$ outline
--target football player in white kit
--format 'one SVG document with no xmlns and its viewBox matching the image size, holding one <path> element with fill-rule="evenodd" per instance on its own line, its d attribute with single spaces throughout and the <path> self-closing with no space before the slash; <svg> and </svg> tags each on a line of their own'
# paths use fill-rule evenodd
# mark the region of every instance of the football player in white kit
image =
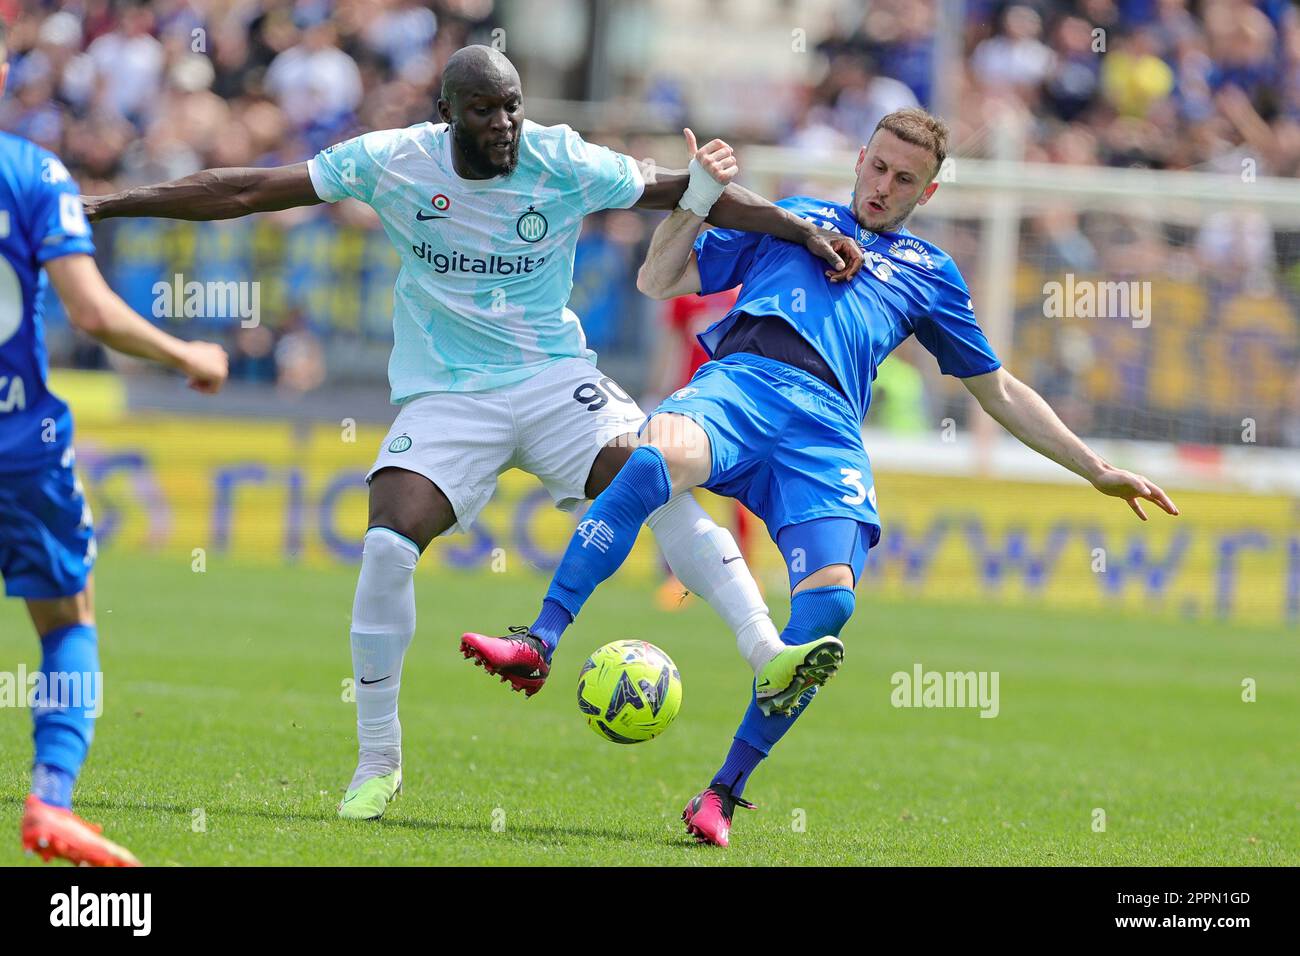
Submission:
<svg viewBox="0 0 1300 956">
<path fill-rule="evenodd" d="M 629 157 L 586 142 L 568 126 L 544 127 L 524 119 L 520 77 L 506 56 L 483 45 L 458 50 L 446 64 L 438 110 L 443 123 L 371 132 L 326 149 L 308 162 L 282 167 L 207 170 L 172 182 L 84 200 L 91 220 L 130 215 L 211 221 L 353 197 L 372 206 L 402 259 L 396 285 L 389 381 L 399 412 L 369 474 L 369 519 L 352 616 L 351 639 L 358 717 L 359 763 L 338 811 L 344 818 L 377 819 L 401 788 L 402 770 L 398 699 L 403 658 L 416 629 L 413 569 L 432 538 L 468 528 L 493 494 L 499 473 L 515 466 L 538 477 L 562 509 L 599 495 L 631 454 L 645 415 L 628 394 L 597 368 L 577 317 L 568 308 L 576 243 L 584 215 L 607 208 L 696 208 L 717 226 L 768 233 L 806 246 L 827 262 L 834 279 L 850 278 L 862 264 L 859 247 L 731 184 L 724 189 L 709 173 L 734 161 L 729 146 L 716 140 L 697 150 L 688 173 L 641 167 Z M 724 617 L 747 660 L 770 657 L 785 648 L 731 534 L 714 523 L 689 493 L 672 499 L 647 521 L 675 574 Z M 534 693 L 547 675 L 502 673 L 518 689 Z"/>
</svg>

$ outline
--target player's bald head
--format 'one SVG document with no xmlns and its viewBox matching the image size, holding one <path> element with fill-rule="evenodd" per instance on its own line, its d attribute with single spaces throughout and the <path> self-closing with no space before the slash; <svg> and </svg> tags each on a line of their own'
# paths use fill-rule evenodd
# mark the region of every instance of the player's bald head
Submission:
<svg viewBox="0 0 1300 956">
<path fill-rule="evenodd" d="M 512 89 L 519 90 L 521 84 L 517 71 L 509 59 L 499 51 L 485 45 L 471 45 L 458 50 L 449 58 L 443 72 L 441 97 L 453 105 L 470 96 L 481 94 L 502 94 Z"/>
<path fill-rule="evenodd" d="M 501 52 L 486 46 L 476 45 L 460 49 L 451 56 L 444 69 L 441 95 L 437 105 L 438 114 L 448 126 L 452 136 L 458 171 L 469 178 L 488 178 L 511 173 L 517 164 L 522 126 L 524 120 L 521 85 L 518 74 L 513 65 Z"/>
</svg>

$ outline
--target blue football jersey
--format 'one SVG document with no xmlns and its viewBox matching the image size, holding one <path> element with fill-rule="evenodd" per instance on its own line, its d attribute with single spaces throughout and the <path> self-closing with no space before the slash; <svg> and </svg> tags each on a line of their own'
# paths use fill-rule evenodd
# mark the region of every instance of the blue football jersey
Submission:
<svg viewBox="0 0 1300 956">
<path fill-rule="evenodd" d="M 72 424 L 68 406 L 47 387 L 47 357 L 42 321 L 42 302 L 48 281 L 42 266 L 51 259 L 75 253 L 94 254 L 90 228 L 79 199 L 78 187 L 57 156 L 20 137 L 0 132 L 0 472 L 28 471 L 59 460 L 72 441 Z"/>
<path fill-rule="evenodd" d="M 878 365 L 912 333 L 935 356 L 943 373 L 965 378 L 996 370 L 1001 365 L 976 321 L 967 285 L 952 259 L 937 246 L 903 230 L 877 234 L 860 226 L 849 206 L 808 197 L 790 197 L 777 204 L 826 229 L 856 238 L 865 258 L 861 271 L 848 283 L 832 283 L 825 275 L 826 264 L 802 246 L 762 234 L 713 228 L 699 235 L 694 245 L 701 281 L 701 296 L 741 285 L 741 291 L 733 310 L 697 337 L 710 356 L 731 327 L 746 315 L 778 315 L 790 324 L 814 347 L 835 374 L 860 421 L 865 418 Z"/>
</svg>

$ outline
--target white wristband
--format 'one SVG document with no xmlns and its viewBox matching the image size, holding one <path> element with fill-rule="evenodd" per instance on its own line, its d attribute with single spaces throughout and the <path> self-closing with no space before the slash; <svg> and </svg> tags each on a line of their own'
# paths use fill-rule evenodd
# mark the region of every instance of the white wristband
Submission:
<svg viewBox="0 0 1300 956">
<path fill-rule="evenodd" d="M 706 218 L 713 205 L 725 190 L 725 185 L 716 181 L 703 167 L 697 159 L 692 158 L 688 167 L 689 177 L 688 186 L 678 205 L 682 208 L 702 218 Z"/>
</svg>

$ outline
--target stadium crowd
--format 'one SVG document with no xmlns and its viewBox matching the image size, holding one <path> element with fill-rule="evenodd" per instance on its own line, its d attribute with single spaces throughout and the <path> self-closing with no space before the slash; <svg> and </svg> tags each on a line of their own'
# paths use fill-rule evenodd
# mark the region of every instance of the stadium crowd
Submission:
<svg viewBox="0 0 1300 956">
<path fill-rule="evenodd" d="M 1032 119 L 1030 161 L 1238 171 L 1245 152 L 1261 161 L 1261 175 L 1295 175 L 1300 164 L 1300 18 L 1289 0 L 1100 0 L 1006 3 L 972 0 L 966 4 L 965 59 L 952 72 L 958 91 L 958 108 L 950 118 L 959 155 L 981 155 L 991 117 L 1009 105 L 1022 110 Z M 871 130 L 879 116 L 899 106 L 931 103 L 936 12 L 934 0 L 871 2 L 860 26 L 848 35 L 827 37 L 820 46 L 828 65 L 824 78 L 808 90 L 808 108 L 794 142 L 806 138 L 853 145 Z"/>
<path fill-rule="evenodd" d="M 362 130 L 403 126 L 433 118 L 442 63 L 465 42 L 492 42 L 493 30 L 510 22 L 511 0 L 159 0 L 155 2 L 0 0 L 0 15 L 9 26 L 11 77 L 0 110 L 0 126 L 58 152 L 88 194 L 177 177 L 204 167 L 293 163 Z M 994 116 L 1013 109 L 1027 124 L 1026 159 L 1038 162 L 1240 172 L 1248 162 L 1260 176 L 1300 174 L 1300 17 L 1289 0 L 965 0 L 957 57 L 949 68 L 954 156 L 986 155 Z M 197 263 L 225 278 L 245 273 L 282 280 L 260 333 L 228 323 L 237 377 L 315 388 L 357 337 L 380 343 L 387 334 L 385 296 L 397 263 L 366 210 L 344 206 L 327 210 L 291 211 L 261 223 L 216 227 L 143 222 L 96 229 L 106 275 L 148 316 L 153 282 Z M 1174 403 L 1190 400 L 1183 384 L 1213 352 L 1229 355 L 1231 374 L 1264 375 L 1275 407 L 1300 422 L 1295 296 L 1300 284 L 1300 242 L 1256 214 L 1232 215 L 1184 235 L 1151 221 L 1103 221 L 1066 206 L 1026 221 L 1021 252 L 1038 269 L 1127 276 L 1137 260 L 1154 279 L 1193 275 L 1204 300 L 1186 331 L 1186 354 L 1162 387 L 1150 343 L 1125 377 L 1143 388 L 1118 404 L 1150 403 L 1161 388 Z M 814 4 L 828 25 L 808 38 L 815 53 L 773 140 L 808 152 L 855 147 L 867 138 L 880 116 L 903 105 L 934 105 L 936 32 L 952 29 L 938 0 Z M 664 337 L 659 309 L 634 294 L 633 277 L 655 219 L 632 212 L 593 216 L 579 249 L 574 303 L 596 348 L 617 353 L 647 352 Z M 1058 382 L 1056 397 L 1082 417 L 1106 387 L 1063 336 L 1035 340 L 1030 313 L 1014 343 L 1042 377 Z M 692 114 L 689 96 L 666 61 L 620 89 L 594 90 L 569 82 L 571 98 L 636 98 Z M 1244 321 L 1245 346 L 1230 322 L 1242 297 L 1274 303 L 1284 314 L 1262 333 Z M 53 350 L 58 360 L 94 365 L 99 355 L 55 330 Z M 635 151 L 641 129 L 610 126 L 586 131 L 600 142 Z M 1300 444 L 1300 425 L 1275 428 L 1275 439 Z M 797 16 L 797 6 L 771 1 L 767 15 Z M 766 6 L 753 0 L 731 5 L 741 12 Z M 586 8 L 584 0 L 556 0 L 555 6 Z"/>
</svg>

